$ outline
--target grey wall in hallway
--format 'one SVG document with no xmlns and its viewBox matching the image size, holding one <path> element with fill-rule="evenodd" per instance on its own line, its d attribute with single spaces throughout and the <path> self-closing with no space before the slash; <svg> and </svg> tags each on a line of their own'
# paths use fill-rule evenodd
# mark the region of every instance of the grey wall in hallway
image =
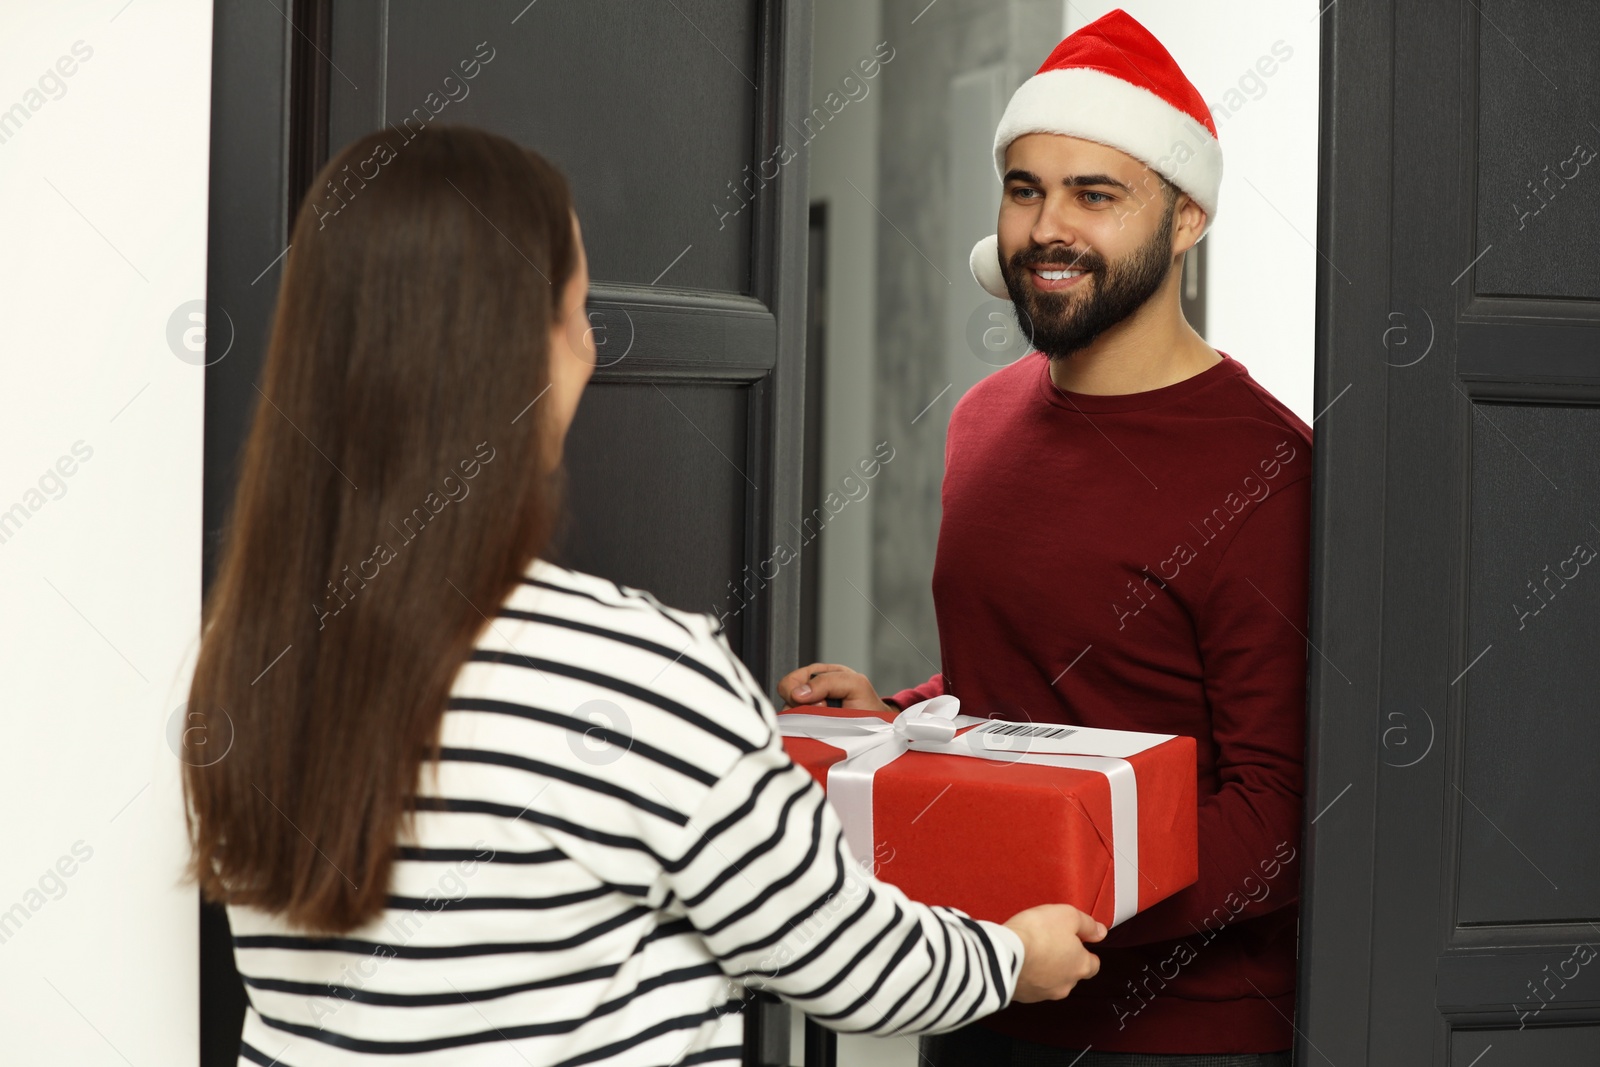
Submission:
<svg viewBox="0 0 1600 1067">
<path fill-rule="evenodd" d="M 1057 0 L 902 0 L 884 0 L 882 34 L 896 49 L 892 78 L 884 79 L 879 146 L 876 399 L 877 439 L 892 442 L 897 455 L 879 477 L 873 521 L 873 652 L 871 678 L 885 694 L 925 679 L 938 669 L 940 651 L 930 586 L 938 530 L 945 430 L 955 400 L 988 366 L 971 354 L 976 373 L 962 374 L 947 318 L 952 301 L 974 307 L 985 298 L 965 267 L 967 236 L 952 233 L 952 219 L 971 215 L 951 203 L 951 83 L 962 74 L 998 66 L 1003 80 L 1001 105 L 1019 83 L 1033 73 L 1061 37 L 1063 4 Z"/>
</svg>

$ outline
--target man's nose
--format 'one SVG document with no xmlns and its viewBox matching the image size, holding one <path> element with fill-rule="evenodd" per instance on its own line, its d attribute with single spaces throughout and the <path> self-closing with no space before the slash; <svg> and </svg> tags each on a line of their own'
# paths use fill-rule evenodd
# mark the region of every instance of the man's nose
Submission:
<svg viewBox="0 0 1600 1067">
<path fill-rule="evenodd" d="M 1039 210 L 1030 230 L 1030 237 L 1036 247 L 1045 247 L 1053 245 L 1075 248 L 1084 248 L 1085 244 L 1075 226 L 1069 201 L 1057 196 L 1049 196 Z"/>
</svg>

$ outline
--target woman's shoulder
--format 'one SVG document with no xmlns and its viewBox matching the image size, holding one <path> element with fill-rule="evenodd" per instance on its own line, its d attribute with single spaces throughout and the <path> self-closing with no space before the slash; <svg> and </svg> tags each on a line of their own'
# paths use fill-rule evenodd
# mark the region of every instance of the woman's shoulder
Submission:
<svg viewBox="0 0 1600 1067">
<path fill-rule="evenodd" d="M 721 622 L 711 615 L 672 608 L 647 591 L 536 559 L 501 608 L 501 616 L 539 631 L 528 644 L 600 669 L 624 690 L 641 689 L 689 703 L 730 699 L 752 713 L 748 728 L 758 734 L 767 715 L 762 688 L 729 647 Z M 492 626 L 484 638 L 493 643 L 515 636 L 509 633 L 495 634 Z"/>
<path fill-rule="evenodd" d="M 709 615 L 685 611 L 666 605 L 648 591 L 621 584 L 609 579 L 564 567 L 542 559 L 535 559 L 525 570 L 519 588 L 513 591 L 510 603 L 536 601 L 547 610 L 557 610 L 577 621 L 587 620 L 644 636 L 674 641 L 681 646 L 685 637 L 697 642 L 715 638 L 721 631 L 720 624 Z"/>
<path fill-rule="evenodd" d="M 609 779 L 639 773 L 665 791 L 676 810 L 691 811 L 704 789 L 743 757 L 770 745 L 777 729 L 776 715 L 761 688 L 731 650 L 712 617 L 670 608 L 646 592 L 539 560 L 528 567 L 480 632 L 453 686 L 442 739 L 449 748 L 492 751 L 564 766 L 566 778 L 592 776 L 597 765 Z"/>
</svg>

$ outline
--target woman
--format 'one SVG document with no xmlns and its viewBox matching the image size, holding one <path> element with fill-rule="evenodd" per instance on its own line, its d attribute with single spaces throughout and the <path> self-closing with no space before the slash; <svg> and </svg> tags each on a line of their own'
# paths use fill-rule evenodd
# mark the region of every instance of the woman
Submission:
<svg viewBox="0 0 1600 1067">
<path fill-rule="evenodd" d="M 261 389 L 190 695 L 185 775 L 195 878 L 207 898 L 226 903 L 249 999 L 240 1062 L 300 1067 L 357 1064 L 738 1063 L 743 989 L 764 986 L 833 1028 L 883 1034 L 950 1030 L 1016 1000 L 1058 998 L 1098 966 L 1081 943 L 1104 930 L 1064 904 L 1031 909 L 1002 926 L 911 901 L 852 860 L 819 786 L 783 754 L 772 707 L 709 617 L 675 611 L 640 593 L 544 560 L 557 512 L 561 443 L 595 359 L 585 314 L 588 269 L 565 181 L 543 159 L 503 138 L 464 128 L 430 128 L 408 141 L 389 130 L 357 141 L 326 166 L 295 226 Z"/>
</svg>

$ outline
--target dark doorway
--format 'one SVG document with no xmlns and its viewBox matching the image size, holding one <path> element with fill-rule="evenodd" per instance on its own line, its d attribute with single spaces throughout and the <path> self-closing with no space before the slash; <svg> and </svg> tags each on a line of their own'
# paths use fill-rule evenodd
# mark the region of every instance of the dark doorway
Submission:
<svg viewBox="0 0 1600 1067">
<path fill-rule="evenodd" d="M 827 343 L 827 258 L 828 216 L 827 203 L 818 201 L 810 204 L 808 233 L 805 402 L 804 451 L 802 487 L 802 514 L 808 516 L 817 514 L 822 504 L 821 469 L 822 465 L 825 347 Z M 819 626 L 820 568 L 818 564 L 819 547 L 801 544 L 800 552 L 810 548 L 810 557 L 802 559 L 801 577 L 799 650 L 796 665 L 819 660 Z"/>
</svg>

